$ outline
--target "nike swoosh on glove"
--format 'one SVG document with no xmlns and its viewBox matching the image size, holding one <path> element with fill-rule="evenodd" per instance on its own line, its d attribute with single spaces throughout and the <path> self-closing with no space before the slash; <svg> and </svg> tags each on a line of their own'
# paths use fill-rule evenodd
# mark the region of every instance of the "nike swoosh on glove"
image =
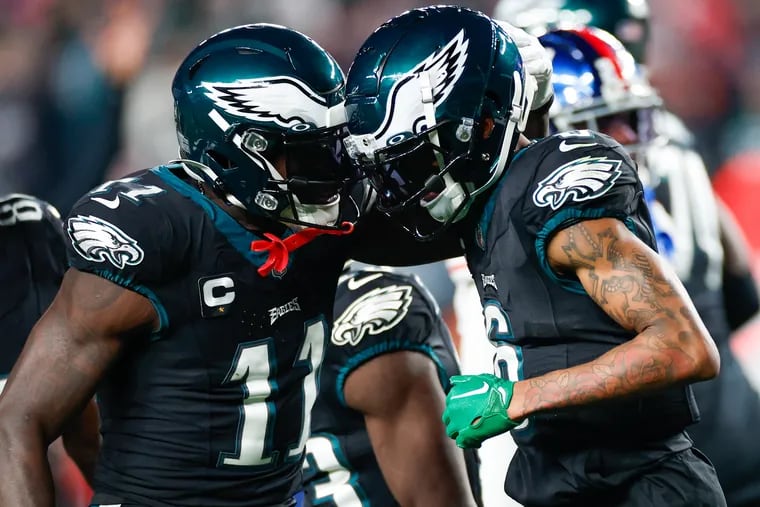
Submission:
<svg viewBox="0 0 760 507">
<path fill-rule="evenodd" d="M 442 419 L 446 427 L 446 434 L 455 441 L 460 448 L 478 448 L 484 440 L 515 428 L 519 423 L 511 420 L 506 413 L 512 398 L 514 382 L 489 374 L 452 376 L 450 380 L 452 386 L 446 398 L 446 406 Z"/>
<path fill-rule="evenodd" d="M 549 55 L 541 44 L 538 38 L 519 28 L 505 21 L 495 20 L 507 33 L 515 43 L 528 73 L 535 78 L 537 85 L 537 90 L 533 99 L 532 110 L 538 109 L 546 104 L 553 97 L 553 87 L 551 82 L 552 72 L 552 61 Z"/>
</svg>

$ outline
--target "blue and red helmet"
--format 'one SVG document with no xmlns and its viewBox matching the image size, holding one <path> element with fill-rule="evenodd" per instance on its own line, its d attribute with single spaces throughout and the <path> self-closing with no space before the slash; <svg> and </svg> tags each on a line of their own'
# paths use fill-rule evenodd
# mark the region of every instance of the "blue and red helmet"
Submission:
<svg viewBox="0 0 760 507">
<path fill-rule="evenodd" d="M 631 122 L 642 140 L 648 137 L 645 131 L 651 131 L 651 111 L 661 106 L 662 100 L 646 79 L 633 57 L 615 37 L 603 30 L 592 27 L 568 30 L 552 30 L 538 39 L 551 55 L 553 67 L 552 81 L 555 99 L 550 112 L 554 128 L 560 131 L 587 128 L 594 130 L 603 130 L 599 122 L 606 117 L 623 113 L 631 113 Z"/>
</svg>

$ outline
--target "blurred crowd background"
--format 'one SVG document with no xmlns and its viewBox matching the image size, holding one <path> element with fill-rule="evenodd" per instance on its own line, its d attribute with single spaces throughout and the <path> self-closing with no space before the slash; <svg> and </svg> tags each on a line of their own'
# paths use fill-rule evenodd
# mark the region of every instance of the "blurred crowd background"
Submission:
<svg viewBox="0 0 760 507">
<path fill-rule="evenodd" d="M 270 22 L 288 25 L 310 35 L 332 53 L 347 71 L 355 51 L 376 26 L 407 9 L 430 3 L 407 0 L 0 0 L 0 161 L 0 193 L 26 192 L 50 201 L 65 214 L 78 197 L 100 182 L 173 159 L 177 152 L 170 85 L 176 67 L 186 53 L 207 36 L 223 28 L 251 22 Z M 706 160 L 718 192 L 738 217 L 753 250 L 760 275 L 760 172 L 760 3 L 756 0 L 650 0 L 651 34 L 647 55 L 651 80 L 659 89 L 668 108 L 681 117 L 696 135 L 697 147 Z M 418 269 L 448 314 L 452 288 L 441 264 Z M 734 339 L 740 355 L 747 358 L 760 351 L 760 331 L 749 330 Z M 497 0 L 463 0 L 457 3 L 492 14 Z"/>
<path fill-rule="evenodd" d="M 0 0 L 0 193 L 25 192 L 50 201 L 65 215 L 79 196 L 103 181 L 167 161 L 177 156 L 170 85 L 177 64 L 196 44 L 220 29 L 250 22 L 270 22 L 288 25 L 310 35 L 332 53 L 347 71 L 355 51 L 376 26 L 407 9 L 430 3 L 407 0 Z M 647 56 L 651 80 L 659 89 L 667 107 L 683 119 L 696 135 L 697 147 L 707 162 L 716 190 L 739 220 L 754 253 L 756 272 L 760 276 L 760 126 L 760 3 L 756 0 L 650 0 L 651 33 Z M 760 355 L 760 323 L 754 322 L 734 337 L 732 344 L 751 377 L 760 384 L 760 364 L 754 359 Z M 441 263 L 414 269 L 432 289 L 455 333 L 451 303 L 453 287 Z M 462 0 L 457 3 L 492 14 L 498 0 Z"/>
</svg>

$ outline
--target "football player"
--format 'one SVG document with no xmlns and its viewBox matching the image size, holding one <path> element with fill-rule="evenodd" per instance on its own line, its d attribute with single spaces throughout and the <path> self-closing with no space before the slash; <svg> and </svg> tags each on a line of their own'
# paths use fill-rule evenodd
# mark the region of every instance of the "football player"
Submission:
<svg viewBox="0 0 760 507">
<path fill-rule="evenodd" d="M 746 259 L 740 233 L 725 210 L 721 210 L 712 190 L 707 172 L 698 154 L 680 141 L 671 139 L 657 131 L 660 101 L 655 91 L 635 73 L 624 69 L 633 59 L 612 35 L 599 29 L 589 27 L 575 30 L 553 30 L 541 37 L 541 41 L 553 56 L 555 72 L 554 123 L 563 129 L 596 128 L 614 138 L 631 152 L 651 190 L 650 209 L 661 252 L 672 264 L 694 302 L 695 306 L 717 344 L 721 359 L 721 373 L 716 379 L 693 385 L 702 421 L 689 429 L 689 435 L 714 463 L 729 505 L 757 505 L 760 500 L 760 444 L 754 432 L 760 421 L 760 398 L 744 374 L 729 345 L 731 331 L 749 319 L 757 310 L 757 294 Z M 723 276 L 726 272 L 736 287 L 746 287 L 731 297 L 732 303 L 726 305 L 724 295 L 733 291 L 724 289 Z M 622 70 L 621 74 L 600 72 L 606 68 Z"/>
<path fill-rule="evenodd" d="M 337 290 L 332 336 L 326 347 L 320 382 L 321 388 L 313 411 L 311 435 L 306 446 L 305 505 L 341 506 L 346 505 L 390 506 L 401 505 L 442 505 L 475 506 L 479 493 L 477 454 L 473 451 L 462 451 L 447 437 L 441 419 L 449 377 L 460 372 L 450 335 L 434 299 L 417 277 L 377 268 L 367 268 L 360 270 L 347 270 L 341 278 Z"/>
<path fill-rule="evenodd" d="M 0 197 L 0 257 L 2 264 L 0 271 L 0 285 L 3 289 L 0 301 L 0 326 L 3 330 L 0 359 L 0 392 L 2 392 L 8 374 L 20 354 L 31 329 L 53 299 L 66 269 L 66 258 L 63 227 L 59 213 L 53 206 L 32 196 L 21 194 L 10 194 Z M 72 501 L 80 504 L 89 500 L 89 489 L 82 479 L 92 480 L 99 444 L 99 417 L 94 400 L 90 400 L 86 408 L 63 432 L 63 438 L 50 445 L 48 451 L 53 467 L 57 496 L 61 502 Z M 82 473 L 77 473 L 68 456 L 77 464 Z"/>
<path fill-rule="evenodd" d="M 52 494 L 43 450 L 97 389 L 102 416 L 102 445 L 94 480 L 94 505 L 281 506 L 297 504 L 302 476 L 302 461 L 317 389 L 317 375 L 330 329 L 335 288 L 345 260 L 353 254 L 365 261 L 389 263 L 402 256 L 412 265 L 425 259 L 412 240 L 396 239 L 374 225 L 349 235 L 364 203 L 360 186 L 353 194 L 354 170 L 341 162 L 340 141 L 344 126 L 344 76 L 334 59 L 312 40 L 292 29 L 259 23 L 224 30 L 195 47 L 179 66 L 172 87 L 181 160 L 105 183 L 89 192 L 75 205 L 65 223 L 70 267 L 52 304 L 30 335 L 27 349 L 13 370 L 0 403 L 0 505 L 50 505 Z M 429 261 L 448 253 L 438 247 Z"/>
<path fill-rule="evenodd" d="M 453 6 L 410 10 L 379 27 L 360 48 L 347 77 L 348 153 L 368 174 L 378 193 L 378 209 L 395 218 L 416 238 L 434 242 L 447 229 L 456 231 L 464 243 L 468 265 L 480 293 L 490 341 L 497 343 L 496 361 L 503 375 L 484 374 L 452 377 L 444 418 L 448 433 L 462 447 L 473 448 L 489 437 L 511 430 L 518 447 L 506 479 L 506 493 L 524 505 L 726 505 L 714 470 L 683 430 L 697 418 L 690 383 L 715 377 L 720 367 L 717 349 L 678 278 L 658 254 L 640 179 L 631 158 L 614 139 L 591 132 L 557 134 L 532 144 L 520 134 L 527 120 L 535 84 L 525 73 L 517 48 L 503 29 L 486 15 Z"/>
</svg>

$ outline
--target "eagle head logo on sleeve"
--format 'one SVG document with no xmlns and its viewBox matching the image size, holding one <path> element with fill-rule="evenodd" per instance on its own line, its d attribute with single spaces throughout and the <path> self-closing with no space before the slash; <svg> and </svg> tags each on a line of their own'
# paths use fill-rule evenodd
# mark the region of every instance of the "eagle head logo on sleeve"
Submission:
<svg viewBox="0 0 760 507">
<path fill-rule="evenodd" d="M 533 194 L 533 201 L 537 207 L 550 207 L 555 210 L 559 208 L 568 200 L 579 202 L 594 199 L 603 195 L 611 188 L 622 173 L 620 169 L 621 160 L 609 159 L 605 157 L 583 157 L 562 165 L 545 178 L 539 182 L 537 187 Z"/>
<path fill-rule="evenodd" d="M 412 301 L 412 287 L 407 285 L 392 285 L 384 287 L 378 287 L 358 298 L 335 320 L 331 340 L 336 346 L 349 345 L 356 346 L 366 334 L 377 335 L 394 327 L 407 315 L 409 307 Z"/>
<path fill-rule="evenodd" d="M 94 216 L 79 215 L 68 219 L 67 225 L 67 231 L 75 251 L 84 258 L 96 262 L 109 262 L 119 269 L 123 269 L 126 265 L 138 265 L 144 259 L 144 252 L 135 240 L 114 225 L 104 220 Z"/>
</svg>

